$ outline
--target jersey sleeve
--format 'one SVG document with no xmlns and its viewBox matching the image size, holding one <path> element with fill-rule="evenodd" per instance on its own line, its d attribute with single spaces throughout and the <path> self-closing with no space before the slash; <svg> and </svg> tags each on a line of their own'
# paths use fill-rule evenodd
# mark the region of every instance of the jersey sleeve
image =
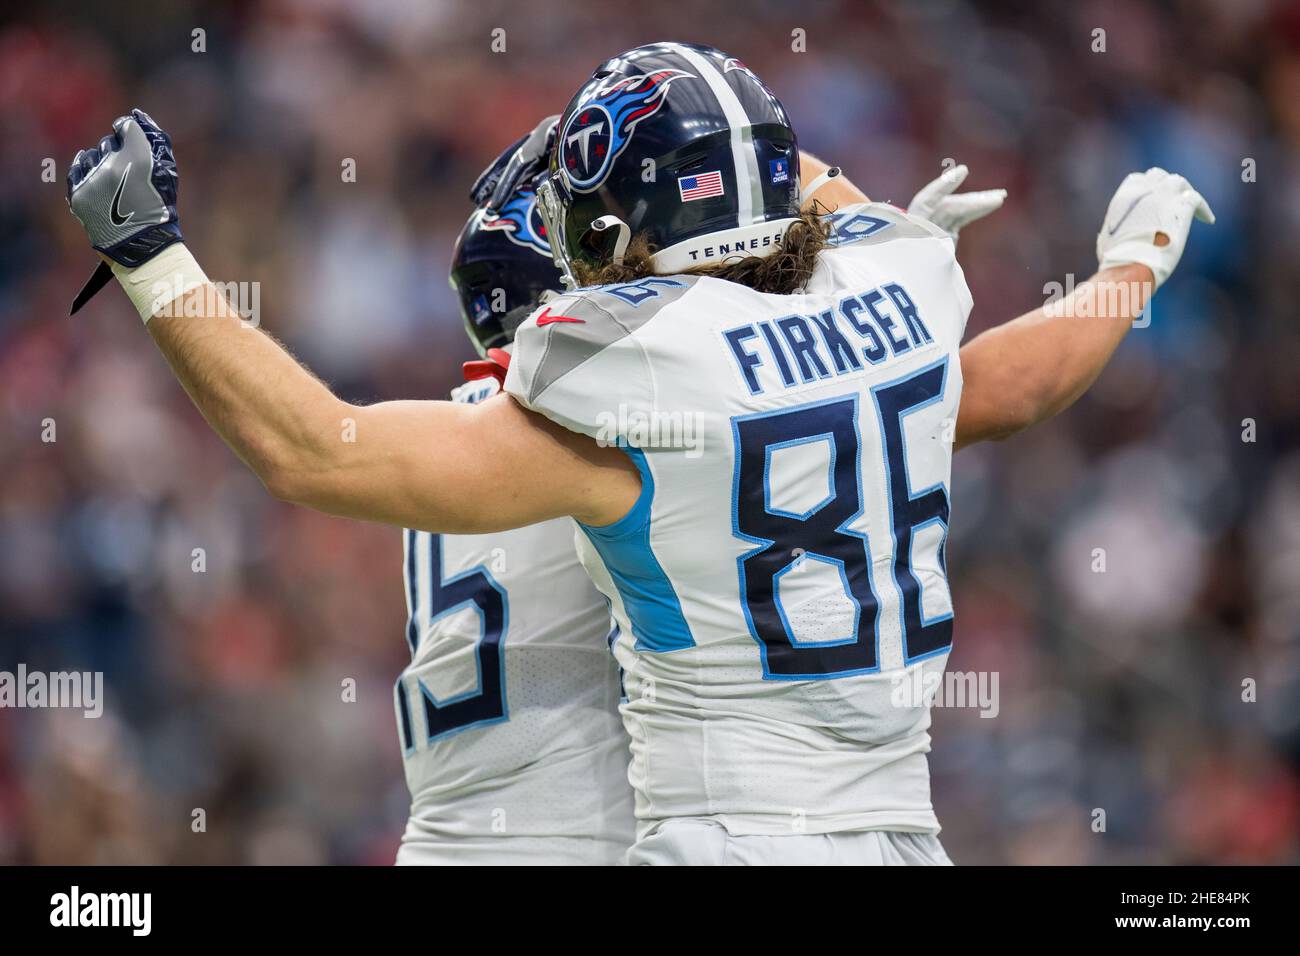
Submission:
<svg viewBox="0 0 1300 956">
<path fill-rule="evenodd" d="M 929 221 L 890 204 L 881 202 L 863 202 L 841 206 L 824 217 L 831 227 L 831 245 L 845 245 L 875 239 L 891 240 L 897 238 L 933 238 L 951 242 L 951 237 L 942 229 Z"/>
<path fill-rule="evenodd" d="M 504 389 L 523 405 L 569 429 L 603 441 L 625 438 L 625 423 L 654 410 L 657 399 L 650 360 L 637 333 L 689 289 L 693 279 L 676 278 L 643 280 L 624 286 L 598 287 L 556 297 L 537 310 L 517 330 Z"/>
</svg>

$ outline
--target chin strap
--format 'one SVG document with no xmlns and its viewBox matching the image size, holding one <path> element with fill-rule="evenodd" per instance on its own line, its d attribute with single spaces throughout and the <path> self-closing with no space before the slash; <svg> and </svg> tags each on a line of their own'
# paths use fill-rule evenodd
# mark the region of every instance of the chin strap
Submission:
<svg viewBox="0 0 1300 956">
<path fill-rule="evenodd" d="M 487 349 L 487 358 L 480 360 L 467 361 L 463 363 L 462 370 L 466 383 L 490 377 L 496 378 L 499 384 L 503 386 L 510 360 L 510 355 L 505 350 L 498 348 Z"/>
<path fill-rule="evenodd" d="M 806 206 L 816 192 L 833 179 L 841 175 L 842 169 L 836 166 L 832 166 L 813 180 L 803 192 L 802 201 L 802 205 Z"/>
</svg>

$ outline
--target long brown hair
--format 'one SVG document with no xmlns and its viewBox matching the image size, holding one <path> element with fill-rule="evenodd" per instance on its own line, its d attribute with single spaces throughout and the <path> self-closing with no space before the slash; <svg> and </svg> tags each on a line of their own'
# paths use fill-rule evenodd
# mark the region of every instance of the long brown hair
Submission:
<svg viewBox="0 0 1300 956">
<path fill-rule="evenodd" d="M 764 258 L 751 256 L 736 260 L 699 266 L 689 270 L 684 274 L 707 276 L 734 282 L 763 293 L 788 295 L 801 290 L 810 280 L 820 252 L 829 244 L 830 228 L 824 217 L 828 211 L 815 201 L 785 233 L 779 250 Z M 580 286 L 622 284 L 655 275 L 652 257 L 655 251 L 644 232 L 631 239 L 621 262 L 595 266 L 579 259 L 572 264 Z"/>
</svg>

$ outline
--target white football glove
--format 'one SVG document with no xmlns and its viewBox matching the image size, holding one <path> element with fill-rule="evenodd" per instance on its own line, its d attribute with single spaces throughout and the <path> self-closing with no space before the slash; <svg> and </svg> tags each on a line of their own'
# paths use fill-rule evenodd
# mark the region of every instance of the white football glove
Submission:
<svg viewBox="0 0 1300 956">
<path fill-rule="evenodd" d="M 967 177 L 969 171 L 967 166 L 963 164 L 947 170 L 920 190 L 913 198 L 906 209 L 908 213 L 927 220 L 945 231 L 956 241 L 960 228 L 989 214 L 1002 206 L 1007 194 L 1005 189 L 986 190 L 953 195 Z"/>
<path fill-rule="evenodd" d="M 1110 202 L 1104 222 L 1097 238 L 1096 250 L 1100 269 L 1134 263 L 1146 264 L 1153 272 L 1157 288 L 1168 278 L 1178 264 L 1186 244 L 1193 217 L 1211 225 L 1216 219 L 1206 200 L 1182 176 L 1154 167 L 1142 173 L 1131 173 L 1123 181 Z M 1169 239 L 1168 245 L 1156 246 L 1156 233 L 1164 233 Z"/>
</svg>

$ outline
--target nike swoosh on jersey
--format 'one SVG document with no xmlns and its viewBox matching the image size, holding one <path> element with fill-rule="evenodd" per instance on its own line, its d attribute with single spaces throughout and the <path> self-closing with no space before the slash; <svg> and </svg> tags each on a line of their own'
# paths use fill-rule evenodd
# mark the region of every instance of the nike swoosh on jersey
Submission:
<svg viewBox="0 0 1300 956">
<path fill-rule="evenodd" d="M 561 315 L 552 315 L 548 306 L 537 318 L 536 324 L 540 327 L 549 324 L 563 322 L 584 324 L 586 320 L 579 318 Z"/>
<path fill-rule="evenodd" d="M 123 217 L 120 212 L 120 201 L 132 164 L 128 163 L 114 195 L 110 210 L 110 220 L 114 226 L 122 226 L 130 222 L 134 215 L 134 211 Z"/>
<path fill-rule="evenodd" d="M 1109 229 L 1107 234 L 1113 236 L 1119 228 L 1139 203 L 1147 196 L 1151 194 L 1151 190 L 1135 198 L 1114 226 Z"/>
</svg>

